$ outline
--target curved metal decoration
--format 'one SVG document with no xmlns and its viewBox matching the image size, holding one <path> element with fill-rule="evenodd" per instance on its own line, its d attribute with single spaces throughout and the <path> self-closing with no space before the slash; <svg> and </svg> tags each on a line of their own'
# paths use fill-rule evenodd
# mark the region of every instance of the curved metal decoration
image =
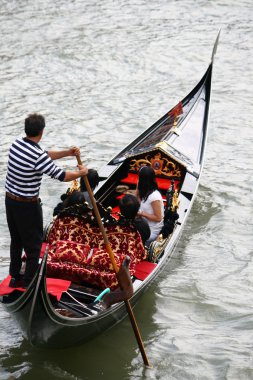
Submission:
<svg viewBox="0 0 253 380">
<path fill-rule="evenodd" d="M 176 163 L 162 155 L 162 152 L 158 151 L 154 151 L 156 152 L 149 153 L 145 155 L 138 159 L 134 159 L 130 161 L 130 171 L 134 172 L 138 172 L 142 166 L 151 166 L 154 170 L 157 176 L 158 175 L 162 175 L 166 177 L 175 177 L 180 178 L 182 175 L 181 169 L 180 165 Z"/>
</svg>

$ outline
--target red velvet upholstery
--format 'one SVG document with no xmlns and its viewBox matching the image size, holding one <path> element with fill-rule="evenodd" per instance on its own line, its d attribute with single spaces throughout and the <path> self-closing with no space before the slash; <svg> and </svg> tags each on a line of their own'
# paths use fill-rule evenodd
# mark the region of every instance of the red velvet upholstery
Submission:
<svg viewBox="0 0 253 380">
<path fill-rule="evenodd" d="M 143 261 L 143 262 L 138 263 L 135 268 L 135 272 L 134 276 L 138 279 L 142 280 L 142 281 L 154 270 L 157 265 L 156 263 L 152 263 L 147 261 Z"/>
<path fill-rule="evenodd" d="M 168 190 L 168 189 L 171 185 L 171 181 L 170 179 L 160 178 L 156 178 L 157 184 L 158 184 L 158 188 L 161 190 Z M 174 180 L 174 183 L 175 189 L 178 189 L 178 186 L 180 182 L 179 180 Z"/>
<path fill-rule="evenodd" d="M 117 279 L 112 266 L 109 255 L 106 250 L 101 233 L 98 227 L 94 227 L 86 223 L 81 219 L 77 217 L 64 217 L 56 219 L 48 237 L 49 249 L 48 265 L 47 267 L 49 276 L 70 280 L 79 283 L 85 281 L 103 288 L 109 287 L 113 290 L 117 285 Z M 118 267 L 126 254 L 130 256 L 131 261 L 130 266 L 130 274 L 134 274 L 135 264 L 146 259 L 146 253 L 142 243 L 141 237 L 134 227 L 114 226 L 106 226 L 105 229 Z"/>
<path fill-rule="evenodd" d="M 74 263 L 79 264 L 85 264 L 87 261 L 87 257 L 91 249 L 88 245 L 83 244 L 70 241 L 57 240 L 56 243 L 54 254 L 51 258 L 52 262 L 53 261 L 59 262 L 58 261 Z"/>
<path fill-rule="evenodd" d="M 71 283 L 70 281 L 66 281 L 53 278 L 47 278 L 46 280 L 47 290 L 49 294 L 55 296 L 59 301 L 61 297 L 61 296 L 63 292 L 67 291 Z M 24 293 L 25 289 L 21 287 L 17 288 L 8 287 L 11 279 L 11 278 L 10 274 L 8 277 L 3 280 L 0 284 L 0 296 L 10 294 L 16 290 L 23 291 Z"/>
<path fill-rule="evenodd" d="M 133 184 L 137 185 L 138 179 L 138 174 L 132 173 L 128 173 L 128 176 L 121 180 L 122 183 Z"/>
<path fill-rule="evenodd" d="M 89 258 L 86 263 L 90 266 L 91 266 L 102 271 L 114 271 L 114 269 L 108 253 L 106 250 L 102 249 L 98 249 L 94 248 Z M 119 253 L 114 255 L 115 260 L 117 267 L 120 267 L 121 265 L 125 255 Z"/>
<path fill-rule="evenodd" d="M 120 216 L 120 214 L 119 216 L 120 210 L 118 206 L 116 206 L 112 209 L 111 213 L 114 218 L 118 220 Z"/>
<path fill-rule="evenodd" d="M 125 195 L 126 194 L 122 194 L 116 197 L 117 201 L 118 200 L 122 199 Z"/>
<path fill-rule="evenodd" d="M 161 190 L 166 190 L 170 187 L 171 183 L 171 179 L 156 177 L 157 185 L 158 183 L 158 188 Z M 138 179 L 138 174 L 133 173 L 129 173 L 127 177 L 121 180 L 122 183 L 137 185 Z M 174 180 L 175 188 L 176 189 L 178 189 L 179 180 Z"/>
</svg>

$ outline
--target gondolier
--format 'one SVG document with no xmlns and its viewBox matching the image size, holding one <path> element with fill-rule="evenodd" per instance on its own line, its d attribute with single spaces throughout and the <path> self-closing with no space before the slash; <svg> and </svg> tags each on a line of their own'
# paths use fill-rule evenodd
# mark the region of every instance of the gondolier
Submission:
<svg viewBox="0 0 253 380">
<path fill-rule="evenodd" d="M 5 188 L 6 192 L 5 205 L 6 203 L 6 216 L 11 238 L 10 251 L 10 267 L 9 272 L 12 277 L 10 285 L 14 287 L 18 285 L 27 286 L 33 277 L 38 267 L 38 261 L 40 253 L 43 235 L 43 224 L 42 209 L 39 194 L 40 187 L 43 174 L 47 174 L 52 178 L 62 181 L 71 181 L 87 174 L 88 171 L 85 165 L 79 165 L 79 170 L 73 171 L 65 171 L 54 164 L 53 160 L 69 156 L 75 156 L 80 154 L 79 148 L 75 147 L 66 150 L 58 151 L 45 151 L 40 147 L 39 143 L 42 137 L 45 125 L 45 120 L 43 116 L 38 114 L 31 114 L 25 120 L 25 131 L 26 137 L 16 139 L 10 148 Z M 22 263 L 21 259 L 23 248 L 27 256 L 25 273 L 22 280 L 20 273 Z"/>
</svg>

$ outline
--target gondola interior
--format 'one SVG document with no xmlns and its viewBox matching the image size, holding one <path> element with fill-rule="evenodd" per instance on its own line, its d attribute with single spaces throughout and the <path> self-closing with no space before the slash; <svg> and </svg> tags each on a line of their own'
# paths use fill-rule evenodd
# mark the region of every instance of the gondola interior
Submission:
<svg viewBox="0 0 253 380">
<path fill-rule="evenodd" d="M 81 272 L 79 264 L 71 262 L 63 263 L 60 258 L 59 262 L 52 263 L 49 257 L 48 266 L 49 274 L 55 277 L 66 278 L 73 282 L 67 291 L 63 292 L 61 299 L 58 301 L 51 299 L 54 303 L 55 310 L 63 316 L 72 317 L 89 317 L 99 312 L 108 306 L 105 302 L 95 302 L 96 299 L 107 286 L 117 292 L 117 283 L 115 284 L 116 277 L 110 264 L 106 272 L 104 264 L 108 264 L 109 257 L 102 246 L 102 255 L 108 256 L 103 263 L 103 269 L 98 261 L 97 267 L 91 269 L 90 265 Z M 130 189 L 134 189 L 137 183 L 138 171 L 143 164 L 160 164 L 165 170 L 163 175 L 163 170 L 158 169 L 160 175 L 157 178 L 158 185 L 164 199 L 164 205 L 166 208 L 166 193 L 171 185 L 171 181 L 175 180 L 175 192 L 179 193 L 182 179 L 185 174 L 185 169 L 178 164 L 170 160 L 163 155 L 160 150 L 155 150 L 145 155 L 141 155 L 134 159 L 129 159 L 115 174 L 110 180 L 111 184 L 107 188 L 107 193 L 101 188 L 103 196 L 99 199 L 99 203 L 103 205 L 105 211 L 109 209 L 110 215 L 117 220 L 119 216 L 118 201 L 124 195 L 117 192 L 118 185 L 127 185 Z M 132 256 L 139 257 L 137 263 L 130 269 L 133 285 L 137 285 L 144 280 L 155 268 L 160 257 L 155 259 L 155 263 L 149 261 L 149 256 L 146 249 L 142 245 L 137 231 L 129 231 L 129 227 L 117 226 L 117 222 L 112 226 L 106 227 L 108 235 L 113 247 L 115 248 L 114 239 L 115 235 L 121 239 L 122 235 L 126 234 L 128 241 L 130 234 L 134 236 L 133 240 L 138 244 L 125 245 L 115 251 L 117 259 L 122 254 L 118 251 L 122 251 L 123 255 L 128 254 L 135 261 Z M 96 237 L 99 232 L 97 226 L 91 226 L 89 220 L 88 224 L 89 248 L 96 249 Z M 105 221 L 110 225 L 112 220 L 106 211 L 102 214 Z M 58 245 L 62 239 L 70 238 L 65 236 L 57 236 Z M 85 226 L 78 233 L 85 235 Z M 76 266 L 78 274 L 74 273 L 72 265 Z M 90 239 L 92 235 L 91 231 L 92 229 L 95 236 L 94 240 Z M 100 281 L 94 280 L 94 276 L 98 276 Z M 76 223 L 83 224 L 79 218 Z M 91 274 L 92 280 L 87 280 Z M 105 278 L 101 283 L 101 276 Z M 68 249 L 68 261 L 69 259 L 69 246 Z M 68 268 L 71 264 L 72 269 Z M 65 216 L 65 220 L 69 217 Z"/>
</svg>

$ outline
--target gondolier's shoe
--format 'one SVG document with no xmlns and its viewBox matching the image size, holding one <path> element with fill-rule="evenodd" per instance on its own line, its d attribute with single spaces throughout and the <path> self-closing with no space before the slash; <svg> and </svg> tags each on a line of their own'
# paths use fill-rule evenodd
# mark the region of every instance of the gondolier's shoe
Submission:
<svg viewBox="0 0 253 380">
<path fill-rule="evenodd" d="M 25 281 L 24 283 L 23 277 L 16 278 L 12 277 L 9 284 L 9 287 L 14 288 L 24 288 L 26 287 L 25 285 Z"/>
</svg>

